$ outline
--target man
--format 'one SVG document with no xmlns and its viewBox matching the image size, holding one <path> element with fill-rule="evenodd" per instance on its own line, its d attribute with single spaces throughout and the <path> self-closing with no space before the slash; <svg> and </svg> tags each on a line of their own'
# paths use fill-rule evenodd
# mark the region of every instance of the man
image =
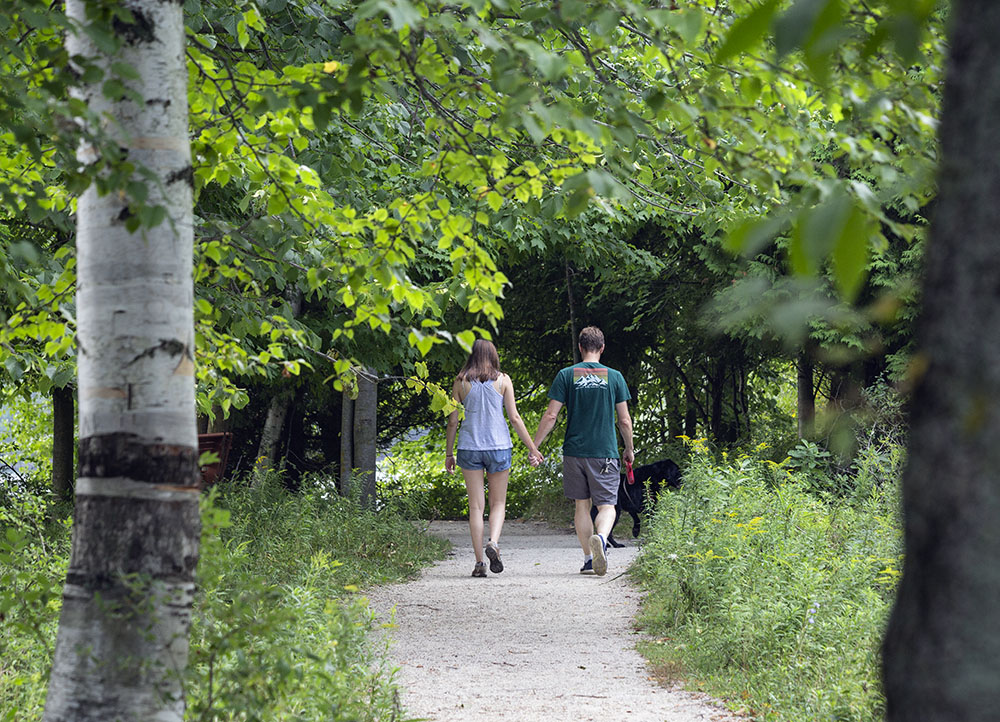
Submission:
<svg viewBox="0 0 1000 722">
<path fill-rule="evenodd" d="M 581 573 L 604 575 L 607 569 L 607 538 L 613 526 L 620 478 L 620 466 L 615 419 L 624 443 L 624 459 L 630 463 L 634 460 L 632 424 L 627 405 L 630 395 L 622 373 L 599 363 L 605 347 L 604 335 L 598 327 L 588 326 L 581 331 L 578 339 L 582 362 L 559 371 L 549 390 L 549 403 L 533 439 L 538 449 L 555 424 L 560 410 L 565 404 L 568 416 L 564 445 L 563 483 L 565 496 L 575 501 L 574 526 L 585 557 Z M 590 513 L 592 501 L 598 508 L 597 518 L 592 523 Z"/>
</svg>

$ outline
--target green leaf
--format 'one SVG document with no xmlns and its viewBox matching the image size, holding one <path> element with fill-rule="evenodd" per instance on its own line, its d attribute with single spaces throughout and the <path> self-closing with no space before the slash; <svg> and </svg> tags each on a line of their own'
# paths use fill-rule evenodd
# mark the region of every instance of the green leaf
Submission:
<svg viewBox="0 0 1000 722">
<path fill-rule="evenodd" d="M 816 275 L 845 232 L 854 207 L 851 197 L 838 187 L 820 204 L 801 213 L 793 230 L 791 244 L 789 250 L 789 258 L 793 271 L 800 275 Z"/>
<path fill-rule="evenodd" d="M 456 334 L 456 338 L 462 348 L 467 352 L 471 352 L 475 339 L 475 335 L 473 331 L 469 330 L 464 330 Z"/>
<path fill-rule="evenodd" d="M 745 52 L 761 41 L 768 30 L 778 5 L 778 0 L 768 0 L 755 8 L 750 14 L 736 22 L 731 28 L 722 45 L 716 53 L 715 62 L 721 64 L 741 53 Z"/>
<path fill-rule="evenodd" d="M 848 302 L 853 302 L 864 284 L 870 255 L 870 227 L 866 217 L 856 205 L 851 211 L 850 216 L 833 249 L 832 262 L 835 283 L 843 299 Z"/>
<path fill-rule="evenodd" d="M 782 231 L 788 221 L 784 214 L 779 213 L 760 219 L 754 219 L 748 220 L 733 229 L 726 237 L 724 241 L 724 247 L 732 253 L 750 257 L 755 255 L 774 240 Z"/>
</svg>

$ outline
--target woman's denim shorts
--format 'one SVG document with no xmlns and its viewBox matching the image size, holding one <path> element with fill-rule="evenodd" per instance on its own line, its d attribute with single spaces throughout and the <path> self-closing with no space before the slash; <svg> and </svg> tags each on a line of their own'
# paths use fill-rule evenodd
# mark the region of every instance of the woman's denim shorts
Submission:
<svg viewBox="0 0 1000 722">
<path fill-rule="evenodd" d="M 466 450 L 458 449 L 456 460 L 458 466 L 463 469 L 470 470 L 484 470 L 488 473 L 495 473 L 510 469 L 512 464 L 512 448 L 494 450 Z"/>
</svg>

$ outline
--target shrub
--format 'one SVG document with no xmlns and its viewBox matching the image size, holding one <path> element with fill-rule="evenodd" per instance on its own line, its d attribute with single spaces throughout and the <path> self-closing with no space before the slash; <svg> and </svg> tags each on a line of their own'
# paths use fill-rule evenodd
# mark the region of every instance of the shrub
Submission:
<svg viewBox="0 0 1000 722">
<path fill-rule="evenodd" d="M 273 474 L 252 488 L 233 481 L 220 486 L 203 503 L 203 536 L 191 633 L 190 664 L 185 673 L 189 720 L 369 720 L 401 718 L 392 674 L 382 647 L 372 642 L 373 619 L 359 590 L 363 586 L 403 579 L 443 554 L 446 543 L 423 533 L 423 528 L 390 509 L 372 513 L 331 492 L 330 482 L 318 476 L 305 480 L 301 494 L 290 493 Z M 0 719 L 27 722 L 41 718 L 58 620 L 62 586 L 69 554 L 69 522 L 52 523 L 44 500 L 27 494 L 27 503 L 0 505 L 0 609 L 5 634 L 0 638 Z"/>
<path fill-rule="evenodd" d="M 766 720 L 881 720 L 884 703 L 879 681 L 879 643 L 901 566 L 901 533 L 898 521 L 896 483 L 878 487 L 856 505 L 821 499 L 809 490 L 814 481 L 747 454 L 720 464 L 696 441 L 680 491 L 660 495 L 636 572 L 649 591 L 641 622 L 657 641 L 645 646 L 652 659 L 683 668 L 688 677 L 703 681 L 713 693 L 732 699 Z"/>
<path fill-rule="evenodd" d="M 229 483 L 215 504 L 207 502 L 199 578 L 201 593 L 193 622 L 191 662 L 188 671 L 189 720 L 377 720 L 399 716 L 396 692 L 383 650 L 369 640 L 375 621 L 358 591 L 360 586 L 403 579 L 442 554 L 446 544 L 423 534 L 421 528 L 390 510 L 379 512 L 360 509 L 355 502 L 338 496 L 321 476 L 305 480 L 299 494 L 286 491 L 275 474 L 250 487 Z"/>
<path fill-rule="evenodd" d="M 379 462 L 379 496 L 388 503 L 410 509 L 422 518 L 465 519 L 468 514 L 468 500 L 463 478 L 459 468 L 451 475 L 444 470 L 445 446 L 445 432 L 441 427 L 416 440 L 396 442 L 386 457 Z M 526 448 L 515 438 L 514 443 L 512 468 L 508 483 L 506 514 L 507 518 L 521 518 L 531 514 L 540 495 L 546 494 L 551 486 L 551 472 L 547 467 L 532 468 L 529 462 Z M 546 445 L 550 452 L 559 448 L 551 441 Z"/>
</svg>

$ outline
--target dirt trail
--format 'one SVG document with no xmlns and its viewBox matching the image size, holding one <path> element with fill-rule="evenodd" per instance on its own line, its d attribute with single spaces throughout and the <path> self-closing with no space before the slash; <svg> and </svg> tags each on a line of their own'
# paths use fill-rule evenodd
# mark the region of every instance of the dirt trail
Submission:
<svg viewBox="0 0 1000 722">
<path fill-rule="evenodd" d="M 632 625 L 641 595 L 622 574 L 639 551 L 633 546 L 609 551 L 609 573 L 604 577 L 580 575 L 582 556 L 575 535 L 535 523 L 507 522 L 500 544 L 505 571 L 482 580 L 470 576 L 474 561 L 466 522 L 435 522 L 430 530 L 453 541 L 456 552 L 412 582 L 373 590 L 369 596 L 371 607 L 384 623 L 395 613 L 395 627 L 389 629 L 391 656 L 400 667 L 399 680 L 404 690 L 402 703 L 409 716 L 441 722 L 500 720 L 568 722 L 631 720 L 642 722 L 729 722 L 738 719 L 703 696 L 663 687 L 650 679 L 643 659 L 635 649 L 637 637 Z"/>
</svg>

